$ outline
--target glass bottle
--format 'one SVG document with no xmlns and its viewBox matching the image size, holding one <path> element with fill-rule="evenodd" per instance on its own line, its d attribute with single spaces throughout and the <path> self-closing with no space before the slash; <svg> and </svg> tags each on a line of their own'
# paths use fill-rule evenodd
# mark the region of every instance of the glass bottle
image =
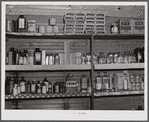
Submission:
<svg viewBox="0 0 149 122">
<path fill-rule="evenodd" d="M 86 92 L 87 88 L 87 79 L 86 75 L 82 75 L 80 82 L 81 84 L 81 92 Z"/>
<path fill-rule="evenodd" d="M 13 92 L 13 88 L 14 82 L 15 81 L 11 80 L 11 76 L 10 75 L 9 84 L 9 94 L 12 94 Z"/>
<path fill-rule="evenodd" d="M 26 32 L 26 17 L 25 19 L 24 15 L 20 15 L 18 19 L 17 18 L 17 22 L 18 32 Z"/>
<path fill-rule="evenodd" d="M 24 60 L 23 62 L 24 57 L 23 56 L 23 51 L 22 53 L 20 49 L 20 51 L 19 55 L 20 53 L 19 58 L 19 65 L 23 65 L 23 64 Z"/>
<path fill-rule="evenodd" d="M 93 64 L 97 64 L 97 56 L 94 52 L 93 57 Z"/>
<path fill-rule="evenodd" d="M 43 83 L 45 83 L 46 87 L 46 93 L 48 93 L 48 92 L 49 88 L 48 90 L 49 82 L 46 77 L 45 79 L 44 77 Z"/>
<path fill-rule="evenodd" d="M 19 65 L 19 50 L 17 48 L 16 53 L 16 65 Z"/>
<path fill-rule="evenodd" d="M 18 95 L 17 87 L 17 83 L 15 83 L 13 89 L 13 94 L 14 96 Z"/>
<path fill-rule="evenodd" d="M 102 64 L 102 52 L 99 52 L 98 59 L 98 64 Z"/>
<path fill-rule="evenodd" d="M 48 89 L 48 93 L 52 93 L 52 84 L 53 83 L 49 82 Z"/>
<path fill-rule="evenodd" d="M 25 93 L 25 82 L 26 82 L 24 78 L 24 77 L 21 78 L 20 87 L 20 91 L 21 93 Z"/>
<path fill-rule="evenodd" d="M 96 91 L 101 91 L 102 89 L 102 78 L 99 71 L 98 73 L 97 71 L 97 75 L 95 79 L 96 83 Z"/>
<path fill-rule="evenodd" d="M 41 86 L 40 81 L 37 81 L 37 94 L 40 94 L 41 92 Z"/>
<path fill-rule="evenodd" d="M 27 65 L 28 60 L 27 62 L 28 58 L 27 60 L 27 50 L 24 50 L 24 51 L 23 55 L 24 53 L 23 58 L 23 65 Z"/>
<path fill-rule="evenodd" d="M 27 81 L 27 93 L 31 93 L 31 86 L 30 81 Z"/>
<path fill-rule="evenodd" d="M 107 64 L 113 64 L 113 53 L 108 53 L 107 58 Z"/>
<path fill-rule="evenodd" d="M 86 64 L 91 64 L 91 57 L 90 53 L 87 53 L 86 58 Z"/>
<path fill-rule="evenodd" d="M 42 92 L 43 94 L 47 93 L 46 90 L 46 85 L 43 81 L 42 86 Z"/>
<path fill-rule="evenodd" d="M 141 48 L 138 48 L 137 53 L 137 60 L 138 58 L 137 62 L 139 63 L 142 63 L 142 57 Z"/>
<path fill-rule="evenodd" d="M 33 80 L 31 86 L 31 92 L 32 94 L 36 94 L 36 89 L 37 85 L 36 87 L 36 82 L 37 81 Z"/>
<path fill-rule="evenodd" d="M 118 88 L 118 78 L 115 73 L 114 75 L 113 73 L 112 82 L 112 91 L 113 91 L 117 92 Z"/>
<path fill-rule="evenodd" d="M 124 52 L 124 63 L 127 64 L 129 63 L 129 57 L 127 52 Z"/>
<path fill-rule="evenodd" d="M 59 54 L 55 54 L 54 57 L 54 64 L 56 65 L 60 65 L 60 58 Z"/>
<path fill-rule="evenodd" d="M 104 71 L 104 75 L 102 79 L 103 79 L 103 91 L 104 91 L 108 92 L 109 90 L 109 81 L 107 75 L 106 71 L 105 73 Z"/>
<path fill-rule="evenodd" d="M 118 62 L 120 64 L 122 64 L 124 61 L 123 53 L 121 51 L 119 55 Z"/>
<path fill-rule="evenodd" d="M 83 64 L 86 64 L 86 56 L 83 52 L 81 59 L 81 63 Z"/>
<path fill-rule="evenodd" d="M 123 80 L 124 87 L 123 85 L 124 90 L 127 90 L 128 88 L 128 81 L 126 77 L 126 74 L 124 74 L 124 82 Z"/>
<path fill-rule="evenodd" d="M 91 88 L 91 78 L 88 78 L 87 87 L 87 92 L 90 93 L 91 93 L 92 89 Z"/>
<path fill-rule="evenodd" d="M 17 91 L 19 95 L 21 92 L 20 83 L 18 83 L 17 86 Z"/>
<path fill-rule="evenodd" d="M 34 65 L 41 65 L 42 61 L 42 53 L 39 48 L 35 48 L 34 55 Z"/>
<path fill-rule="evenodd" d="M 10 77 L 8 76 L 6 77 L 5 86 L 5 94 L 8 95 L 9 93 L 9 85 Z"/>
<path fill-rule="evenodd" d="M 14 65 L 15 63 L 15 58 L 14 60 L 15 56 L 14 48 L 10 48 L 10 51 L 8 53 L 8 64 L 10 65 Z"/>
<path fill-rule="evenodd" d="M 114 63 L 117 64 L 118 62 L 118 57 L 119 57 L 118 53 L 115 52 L 113 58 L 114 56 Z"/>
<path fill-rule="evenodd" d="M 54 86 L 55 86 L 54 90 L 55 88 L 55 93 L 59 93 L 59 83 L 57 81 Z"/>
</svg>

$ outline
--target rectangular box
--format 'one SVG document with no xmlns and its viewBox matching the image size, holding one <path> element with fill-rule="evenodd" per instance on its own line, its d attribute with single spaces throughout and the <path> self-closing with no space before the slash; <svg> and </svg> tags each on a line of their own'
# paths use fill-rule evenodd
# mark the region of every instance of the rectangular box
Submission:
<svg viewBox="0 0 149 122">
<path fill-rule="evenodd" d="M 66 53 L 64 53 L 64 59 L 65 65 L 69 65 L 70 63 L 70 54 Z"/>
<path fill-rule="evenodd" d="M 76 57 L 75 53 L 70 53 L 70 64 L 72 65 L 76 64 Z"/>
<path fill-rule="evenodd" d="M 42 50 L 42 65 L 45 65 L 45 61 L 46 51 L 44 50 Z"/>
<path fill-rule="evenodd" d="M 134 32 L 132 33 L 137 34 L 144 34 L 144 20 L 142 19 L 136 19 L 138 20 L 133 20 L 133 30 Z"/>
<path fill-rule="evenodd" d="M 64 60 L 65 62 L 64 57 L 64 53 L 59 53 L 60 59 L 60 65 L 64 65 L 65 64 Z"/>
<path fill-rule="evenodd" d="M 119 30 L 119 34 L 133 34 L 133 20 L 131 19 L 122 19 L 117 21 Z"/>
</svg>

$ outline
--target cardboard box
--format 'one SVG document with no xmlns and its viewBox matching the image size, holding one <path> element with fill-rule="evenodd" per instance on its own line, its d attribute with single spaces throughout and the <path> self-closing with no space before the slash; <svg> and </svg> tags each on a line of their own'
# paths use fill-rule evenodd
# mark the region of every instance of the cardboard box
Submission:
<svg viewBox="0 0 149 122">
<path fill-rule="evenodd" d="M 136 34 L 144 34 L 145 27 L 144 24 L 145 24 L 143 19 L 135 19 L 137 20 L 133 20 L 133 33 Z"/>
<path fill-rule="evenodd" d="M 70 64 L 72 65 L 76 64 L 76 57 L 75 53 L 70 53 Z"/>
<path fill-rule="evenodd" d="M 42 65 L 45 65 L 45 63 L 46 51 L 44 50 L 42 50 Z"/>
</svg>

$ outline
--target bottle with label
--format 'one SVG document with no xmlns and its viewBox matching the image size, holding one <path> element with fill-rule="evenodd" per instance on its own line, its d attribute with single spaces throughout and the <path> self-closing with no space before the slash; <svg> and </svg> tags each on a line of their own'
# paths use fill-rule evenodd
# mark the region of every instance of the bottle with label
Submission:
<svg viewBox="0 0 149 122">
<path fill-rule="evenodd" d="M 41 86 L 40 81 L 37 81 L 37 94 L 40 94 L 41 92 Z"/>
<path fill-rule="evenodd" d="M 21 93 L 25 93 L 25 84 L 26 80 L 25 82 L 24 77 L 21 78 L 20 87 L 20 91 Z"/>
<path fill-rule="evenodd" d="M 144 75 L 142 75 L 140 83 L 140 89 L 143 90 L 144 90 Z"/>
<path fill-rule="evenodd" d="M 48 92 L 49 88 L 48 90 L 49 84 L 49 80 L 48 82 L 47 78 L 44 78 L 43 83 L 45 83 L 46 87 L 46 93 L 48 93 Z"/>
<path fill-rule="evenodd" d="M 54 86 L 55 93 L 59 93 L 59 83 L 57 81 Z"/>
<path fill-rule="evenodd" d="M 42 86 L 42 92 L 43 94 L 47 93 L 46 90 L 46 85 L 43 81 Z"/>
<path fill-rule="evenodd" d="M 20 15 L 18 19 L 17 18 L 17 22 L 18 32 L 26 32 L 26 17 L 25 19 L 24 15 Z"/>
<path fill-rule="evenodd" d="M 14 65 L 15 63 L 15 53 L 14 48 L 10 48 L 10 51 L 8 53 L 8 64 L 10 65 Z"/>
<path fill-rule="evenodd" d="M 49 82 L 48 87 L 48 93 L 52 93 L 52 84 L 53 83 Z"/>
<path fill-rule="evenodd" d="M 124 78 L 123 82 L 124 86 L 123 85 L 125 91 L 126 90 L 128 89 L 128 81 L 126 77 L 126 74 L 124 74 Z"/>
<path fill-rule="evenodd" d="M 140 90 L 140 78 L 138 74 L 136 76 L 136 90 Z"/>
<path fill-rule="evenodd" d="M 91 78 L 88 78 L 87 87 L 87 92 L 90 93 L 92 92 L 91 85 Z"/>
<path fill-rule="evenodd" d="M 17 83 L 15 83 L 13 89 L 13 94 L 14 96 L 18 95 L 17 87 Z"/>
<path fill-rule="evenodd" d="M 31 85 L 31 93 L 34 94 L 36 93 L 36 89 L 37 85 L 36 87 L 36 81 L 34 79 Z"/>
<path fill-rule="evenodd" d="M 109 79 L 106 72 L 104 72 L 104 75 L 102 79 L 103 79 L 103 91 L 109 92 L 107 91 L 109 91 L 109 87 L 110 83 L 109 85 Z"/>
<path fill-rule="evenodd" d="M 23 64 L 24 60 L 23 62 L 24 57 L 23 56 L 23 51 L 22 53 L 20 49 L 20 51 L 19 55 L 20 53 L 19 58 L 19 65 L 23 65 Z"/>
<path fill-rule="evenodd" d="M 10 75 L 9 84 L 9 94 L 12 94 L 13 92 L 13 88 L 14 82 L 15 81 L 11 80 L 11 76 Z"/>
<path fill-rule="evenodd" d="M 102 91 L 102 78 L 99 71 L 98 73 L 97 71 L 97 75 L 95 79 L 96 83 L 95 87 L 96 85 L 96 91 Z"/>
<path fill-rule="evenodd" d="M 132 52 L 132 57 L 133 63 L 136 63 L 137 62 L 135 52 Z"/>
<path fill-rule="evenodd" d="M 86 75 L 82 75 L 80 82 L 81 84 L 81 92 L 86 92 L 87 90 L 87 79 Z"/>
<path fill-rule="evenodd" d="M 35 48 L 34 55 L 34 65 L 41 65 L 42 61 L 42 53 L 39 48 Z"/>
<path fill-rule="evenodd" d="M 60 59 L 59 54 L 55 54 L 54 59 L 54 64 L 56 65 L 60 65 Z"/>
<path fill-rule="evenodd" d="M 81 59 L 81 63 L 83 64 L 86 64 L 86 56 L 83 52 Z"/>
<path fill-rule="evenodd" d="M 16 53 L 16 65 L 19 65 L 19 50 L 17 48 Z"/>
</svg>

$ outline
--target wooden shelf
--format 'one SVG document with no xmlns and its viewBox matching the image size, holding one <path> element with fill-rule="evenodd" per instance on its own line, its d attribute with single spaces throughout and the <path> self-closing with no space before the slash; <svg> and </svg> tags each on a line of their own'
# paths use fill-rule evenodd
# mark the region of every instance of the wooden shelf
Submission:
<svg viewBox="0 0 149 122">
<path fill-rule="evenodd" d="M 37 99 L 50 98 L 54 98 L 52 99 L 57 98 L 67 98 L 71 97 L 69 98 L 76 97 L 89 97 L 92 95 L 89 93 L 84 93 L 78 92 L 80 93 L 53 93 L 49 94 L 51 93 L 43 94 L 20 94 L 15 96 L 13 95 L 5 95 L 5 99 L 7 100 L 20 99 Z"/>
<path fill-rule="evenodd" d="M 115 96 L 128 95 L 137 95 L 141 94 L 139 95 L 144 94 L 144 90 L 139 90 L 141 91 L 126 91 L 112 92 L 96 92 L 94 93 L 94 97 L 108 96 Z"/>
<path fill-rule="evenodd" d="M 95 64 L 95 70 L 112 70 L 125 69 L 143 69 L 144 67 L 144 63 L 134 63 L 130 64 Z"/>
<path fill-rule="evenodd" d="M 91 65 L 85 65 L 87 64 L 83 65 L 81 64 L 79 65 L 6 65 L 6 71 L 47 71 L 62 70 L 89 70 L 91 69 Z"/>
<path fill-rule="evenodd" d="M 9 33 L 11 32 L 6 32 L 6 37 L 11 38 L 28 38 L 33 39 L 31 38 L 36 39 L 90 39 L 91 37 L 91 35 L 89 34 L 83 34 L 79 35 L 78 33 L 78 35 L 72 34 L 55 34 L 57 35 L 53 34 L 49 34 L 33 33 L 21 33 L 13 32 Z M 144 35 L 142 34 L 105 34 L 101 35 L 94 35 L 94 39 L 144 39 Z"/>
</svg>

